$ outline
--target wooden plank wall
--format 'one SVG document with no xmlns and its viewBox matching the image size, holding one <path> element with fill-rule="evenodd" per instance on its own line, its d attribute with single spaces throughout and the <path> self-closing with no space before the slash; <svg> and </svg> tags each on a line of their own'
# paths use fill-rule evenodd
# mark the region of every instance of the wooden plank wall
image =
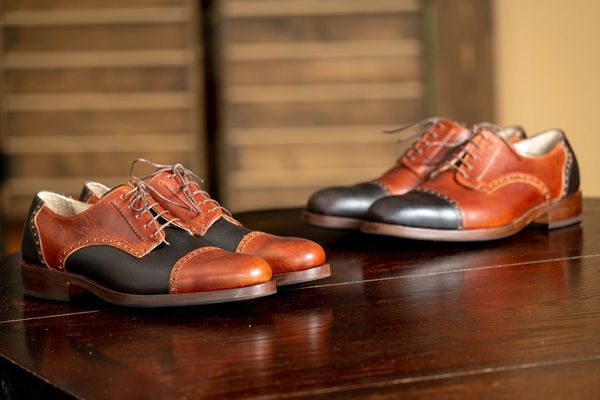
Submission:
<svg viewBox="0 0 600 400">
<path fill-rule="evenodd" d="M 421 119 L 425 114 L 422 32 L 422 2 L 416 0 L 219 0 L 222 99 L 221 112 L 221 161 L 224 202 L 235 211 L 261 208 L 303 205 L 310 193 L 326 185 L 352 183 L 377 176 L 392 165 L 403 150 L 394 137 L 382 134 L 382 129 L 395 127 Z"/>
<path fill-rule="evenodd" d="M 34 193 L 42 189 L 78 194 L 85 179 L 97 179 L 112 185 L 121 182 L 127 177 L 131 160 L 141 156 L 163 162 L 181 161 L 203 174 L 203 138 L 200 124 L 201 116 L 198 55 L 200 49 L 196 1 L 186 0 L 5 0 L 1 3 L 2 59 L 2 149 L 9 154 L 11 177 L 5 186 L 3 213 L 10 218 L 18 219 L 23 217 Z"/>
<path fill-rule="evenodd" d="M 492 7 L 491 0 L 426 0 L 427 7 L 430 12 L 430 27 L 427 31 L 432 37 L 430 53 L 432 57 L 429 67 L 432 73 L 427 77 L 430 87 L 432 106 L 439 114 L 450 116 L 459 120 L 474 123 L 485 121 L 494 121 L 494 94 L 492 40 Z"/>
</svg>

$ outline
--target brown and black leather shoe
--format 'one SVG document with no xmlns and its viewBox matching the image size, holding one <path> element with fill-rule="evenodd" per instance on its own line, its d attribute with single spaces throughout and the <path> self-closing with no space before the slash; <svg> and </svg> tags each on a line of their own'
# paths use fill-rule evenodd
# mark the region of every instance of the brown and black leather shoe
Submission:
<svg viewBox="0 0 600 400">
<path fill-rule="evenodd" d="M 321 190 L 312 195 L 303 214 L 303 221 L 311 225 L 328 228 L 347 229 L 359 229 L 369 207 L 377 200 L 385 196 L 403 194 L 413 189 L 425 181 L 434 170 L 460 145 L 467 141 L 471 134 L 469 129 L 457 122 L 448 119 L 430 118 L 416 124 L 389 132 L 392 133 L 416 126 L 420 127 L 412 137 L 419 137 L 398 161 L 396 165 L 379 177 L 373 180 L 351 186 L 330 187 Z"/>
<path fill-rule="evenodd" d="M 386 197 L 376 201 L 369 210 L 362 228 L 363 232 L 417 239 L 447 241 L 476 241 L 496 239 L 515 234 L 531 223 L 537 223 L 552 229 L 580 223 L 582 208 L 579 172 L 576 157 L 563 132 L 557 129 L 552 129 L 525 140 L 513 141 L 502 134 L 502 129 L 490 124 L 482 124 L 474 130 L 474 136 L 455 157 L 433 174 L 432 178 L 414 190 L 403 195 Z"/>
<path fill-rule="evenodd" d="M 167 211 L 176 218 L 175 225 L 188 230 L 212 245 L 229 251 L 261 257 L 270 265 L 277 285 L 285 285 L 321 279 L 330 276 L 330 266 L 326 262 L 325 252 L 321 246 L 314 242 L 301 238 L 277 236 L 247 228 L 233 218 L 229 212 L 200 187 L 199 178 L 179 164 L 171 165 L 158 165 L 145 160 L 137 160 L 154 166 L 156 171 L 144 180 L 158 203 L 157 210 Z M 102 197 L 109 188 L 101 184 L 90 182 L 83 189 L 81 201 L 93 201 Z"/>
<path fill-rule="evenodd" d="M 263 259 L 249 255 L 235 254 L 210 245 L 181 227 L 175 227 L 177 219 L 164 210 L 159 210 L 158 204 L 146 190 L 142 181 L 113 188 L 94 204 L 85 203 L 51 192 L 40 192 L 35 196 L 25 226 L 22 244 L 22 278 L 26 294 L 42 298 L 67 301 L 71 295 L 87 291 L 108 302 L 125 306 L 158 307 L 205 304 L 249 299 L 276 293 L 276 288 L 269 265 Z"/>
</svg>

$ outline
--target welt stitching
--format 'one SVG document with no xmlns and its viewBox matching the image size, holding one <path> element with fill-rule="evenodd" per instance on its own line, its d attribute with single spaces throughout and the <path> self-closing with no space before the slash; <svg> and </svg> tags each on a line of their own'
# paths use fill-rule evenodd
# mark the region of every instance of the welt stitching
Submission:
<svg viewBox="0 0 600 400">
<path fill-rule="evenodd" d="M 211 250 L 218 250 L 217 247 L 210 246 L 206 247 L 199 248 L 189 253 L 185 256 L 178 260 L 173 268 L 171 275 L 170 282 L 170 293 L 177 293 L 178 289 L 178 280 L 179 274 L 183 266 L 187 261 L 195 256 Z"/>
<path fill-rule="evenodd" d="M 248 243 L 254 238 L 265 234 L 264 232 L 257 231 L 253 231 L 248 234 L 241 240 L 236 249 L 236 252 L 240 253 L 244 251 Z"/>
<path fill-rule="evenodd" d="M 458 230 L 463 229 L 463 219 L 462 212 L 456 201 L 445 195 L 439 192 L 426 188 L 418 188 L 414 190 L 429 193 L 449 202 L 453 207 L 459 218 L 459 225 Z"/>
</svg>

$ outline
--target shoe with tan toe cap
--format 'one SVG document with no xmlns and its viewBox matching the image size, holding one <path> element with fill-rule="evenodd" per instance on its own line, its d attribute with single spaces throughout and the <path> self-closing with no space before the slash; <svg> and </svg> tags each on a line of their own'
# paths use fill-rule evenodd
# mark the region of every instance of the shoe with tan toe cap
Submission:
<svg viewBox="0 0 600 400">
<path fill-rule="evenodd" d="M 250 299 L 275 293 L 276 288 L 269 265 L 258 257 L 232 253 L 210 245 L 187 230 L 175 226 L 177 220 L 167 211 L 158 209 L 158 204 L 147 191 L 143 182 L 134 182 L 111 189 L 91 205 L 51 192 L 40 192 L 35 197 L 24 229 L 21 268 L 25 294 L 47 299 L 68 301 L 72 295 L 87 291 L 108 302 L 124 306 L 153 307 L 196 305 Z"/>
<path fill-rule="evenodd" d="M 229 212 L 200 187 L 199 178 L 179 164 L 171 165 L 158 165 L 145 160 L 138 160 L 134 163 L 142 162 L 151 165 L 155 171 L 144 179 L 150 191 L 158 203 L 158 209 L 168 212 L 177 219 L 174 224 L 193 233 L 212 245 L 229 251 L 261 257 L 271 266 L 273 277 L 279 286 L 321 279 L 330 276 L 330 266 L 326 262 L 325 252 L 321 246 L 307 239 L 277 236 L 247 228 L 231 216 Z M 101 197 L 108 188 L 98 183 L 87 183 L 82 194 L 82 200 L 86 200 Z"/>
<path fill-rule="evenodd" d="M 382 197 L 406 193 L 424 182 L 429 176 L 450 153 L 469 138 L 471 132 L 466 127 L 452 120 L 437 118 L 430 118 L 415 124 L 386 133 L 394 133 L 416 128 L 416 132 L 402 141 L 418 138 L 399 160 L 395 166 L 376 179 L 351 186 L 330 187 L 321 190 L 312 195 L 303 216 L 303 221 L 311 225 L 328 228 L 347 229 L 359 229 L 362 222 L 371 204 Z"/>
<path fill-rule="evenodd" d="M 447 241 L 476 241 L 497 239 L 512 235 L 533 223 L 552 229 L 579 223 L 581 219 L 582 205 L 579 187 L 579 171 L 576 157 L 563 132 L 557 129 L 548 130 L 528 139 L 515 141 L 503 134 L 503 129 L 490 124 L 481 124 L 474 129 L 474 135 L 456 156 L 433 174 L 432 178 L 416 189 L 403 195 L 386 197 L 375 202 L 369 210 L 366 222 L 361 226 L 364 232 L 415 239 Z"/>
</svg>

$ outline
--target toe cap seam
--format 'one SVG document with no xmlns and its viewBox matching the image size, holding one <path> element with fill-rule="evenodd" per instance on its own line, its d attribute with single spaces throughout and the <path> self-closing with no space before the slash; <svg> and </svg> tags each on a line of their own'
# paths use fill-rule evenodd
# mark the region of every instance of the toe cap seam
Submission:
<svg viewBox="0 0 600 400">
<path fill-rule="evenodd" d="M 414 190 L 420 192 L 428 193 L 448 202 L 450 204 L 451 204 L 458 218 L 458 229 L 461 230 L 463 229 L 463 216 L 459 206 L 456 201 L 445 195 L 439 192 L 426 188 L 418 188 Z"/>
</svg>

